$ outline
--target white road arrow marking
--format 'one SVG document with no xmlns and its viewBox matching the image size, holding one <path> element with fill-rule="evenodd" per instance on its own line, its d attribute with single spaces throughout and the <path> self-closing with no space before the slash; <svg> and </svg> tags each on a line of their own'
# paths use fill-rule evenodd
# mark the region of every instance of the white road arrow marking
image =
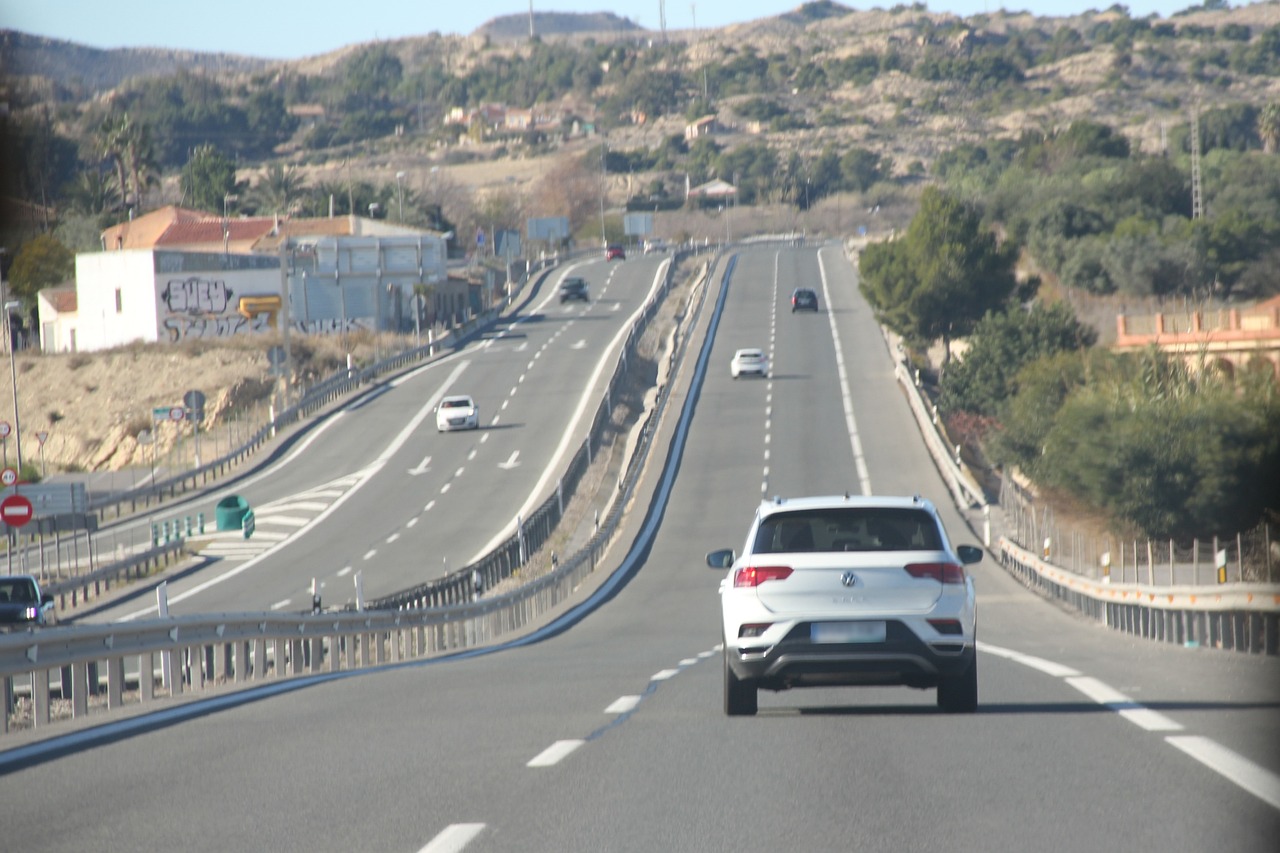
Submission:
<svg viewBox="0 0 1280 853">
<path fill-rule="evenodd" d="M 426 456 L 418 466 L 414 468 L 407 469 L 408 473 L 416 476 L 425 473 L 429 470 L 428 466 L 431 460 L 432 456 Z"/>
<path fill-rule="evenodd" d="M 499 463 L 498 467 L 507 470 L 512 469 L 520 464 L 517 460 L 520 452 L 518 450 L 513 452 L 510 458 L 505 462 Z"/>
</svg>

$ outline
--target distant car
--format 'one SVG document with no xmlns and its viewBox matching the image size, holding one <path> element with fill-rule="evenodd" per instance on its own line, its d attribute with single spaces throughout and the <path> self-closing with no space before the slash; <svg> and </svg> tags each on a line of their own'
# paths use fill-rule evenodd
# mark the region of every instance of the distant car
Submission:
<svg viewBox="0 0 1280 853">
<path fill-rule="evenodd" d="M 605 257 L 606 261 L 619 260 L 626 260 L 625 250 L 620 246 L 612 245 L 606 248 Z"/>
<path fill-rule="evenodd" d="M 814 290 L 806 288 L 798 288 L 793 291 L 791 299 L 791 309 L 793 314 L 797 311 L 806 310 L 815 312 L 819 311 L 817 294 Z"/>
<path fill-rule="evenodd" d="M 0 631 L 24 630 L 29 628 L 51 624 L 55 621 L 55 604 L 51 595 L 41 593 L 37 580 L 32 575 L 11 575 L 0 577 Z"/>
<path fill-rule="evenodd" d="M 668 247 L 665 240 L 659 239 L 649 239 L 644 242 L 643 247 L 643 253 L 648 254 L 666 251 Z"/>
<path fill-rule="evenodd" d="M 731 361 L 730 369 L 732 378 L 737 379 L 743 375 L 756 375 L 767 378 L 769 370 L 768 358 L 761 349 L 753 348 L 744 348 L 736 351 Z"/>
<path fill-rule="evenodd" d="M 587 281 L 579 277 L 568 277 L 563 280 L 559 289 L 559 301 L 562 303 L 573 300 L 580 300 L 585 302 L 589 302 L 589 293 Z"/>
<path fill-rule="evenodd" d="M 936 688 L 937 707 L 947 713 L 972 713 L 978 704 L 975 589 L 965 566 L 980 561 L 984 551 L 973 545 L 951 546 L 934 505 L 919 497 L 843 496 L 767 500 L 757 508 L 741 556 L 728 549 L 709 552 L 706 559 L 711 567 L 729 571 L 720 583 L 724 711 L 732 717 L 757 713 L 757 691 L 811 687 L 899 685 L 922 689 Z"/>
<path fill-rule="evenodd" d="M 479 419 L 478 406 L 470 396 L 462 395 L 456 395 L 443 398 L 436 410 L 436 420 L 437 430 L 441 432 L 446 431 L 473 429 L 477 429 L 479 425 Z"/>
</svg>

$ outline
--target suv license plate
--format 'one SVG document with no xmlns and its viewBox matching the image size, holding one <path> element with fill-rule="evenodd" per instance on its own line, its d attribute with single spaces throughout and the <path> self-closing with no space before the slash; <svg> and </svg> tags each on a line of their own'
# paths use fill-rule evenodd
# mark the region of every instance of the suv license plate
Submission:
<svg viewBox="0 0 1280 853">
<path fill-rule="evenodd" d="M 886 638 L 886 623 L 882 621 L 873 622 L 824 622 L 811 624 L 811 642 L 816 643 L 871 643 L 884 642 Z"/>
</svg>

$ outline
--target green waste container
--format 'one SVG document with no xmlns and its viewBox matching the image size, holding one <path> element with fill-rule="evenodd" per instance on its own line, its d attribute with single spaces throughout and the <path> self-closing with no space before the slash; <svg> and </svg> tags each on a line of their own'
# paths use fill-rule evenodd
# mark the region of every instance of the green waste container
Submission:
<svg viewBox="0 0 1280 853">
<path fill-rule="evenodd" d="M 215 518 L 218 530 L 227 530 L 242 529 L 245 515 L 250 512 L 250 505 L 246 499 L 238 495 L 231 495 L 220 500 L 215 507 Z"/>
</svg>

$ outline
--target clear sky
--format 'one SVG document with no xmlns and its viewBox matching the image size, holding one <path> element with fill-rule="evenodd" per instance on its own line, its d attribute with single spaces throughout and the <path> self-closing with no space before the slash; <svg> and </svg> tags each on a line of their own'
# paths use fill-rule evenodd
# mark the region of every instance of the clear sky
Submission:
<svg viewBox="0 0 1280 853">
<path fill-rule="evenodd" d="M 530 0 L 213 0 L 135 0 L 117 3 L 110 0 L 0 0 L 0 28 L 57 38 L 92 47 L 158 47 L 287 59 L 319 54 L 354 43 L 423 35 L 430 33 L 468 34 L 496 16 L 529 14 Z M 803 0 L 665 0 L 666 25 L 669 30 L 715 27 L 773 16 L 798 8 Z M 1067 16 L 1091 9 L 1107 9 L 1115 0 L 1026 0 L 1003 3 L 999 0 L 928 0 L 928 8 L 966 16 L 1000 9 L 1033 10 L 1044 16 Z M 660 0 L 533 0 L 534 11 L 577 12 L 611 11 L 649 29 L 659 30 Z M 1156 13 L 1162 17 L 1202 3 L 1198 0 L 1131 0 L 1126 4 L 1134 17 Z M 890 8 L 904 0 L 883 0 L 874 3 L 844 2 L 853 9 Z"/>
</svg>

